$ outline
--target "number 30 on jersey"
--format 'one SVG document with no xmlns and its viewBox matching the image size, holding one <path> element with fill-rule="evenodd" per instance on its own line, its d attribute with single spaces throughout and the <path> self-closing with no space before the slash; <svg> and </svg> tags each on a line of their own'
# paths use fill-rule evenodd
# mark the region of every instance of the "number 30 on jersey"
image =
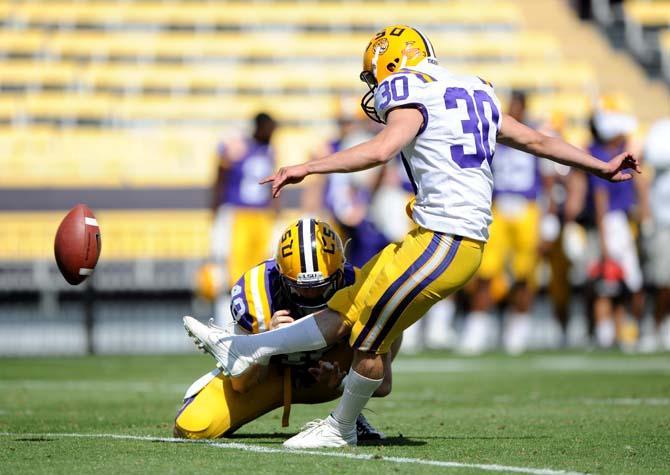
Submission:
<svg viewBox="0 0 670 475">
<path fill-rule="evenodd" d="M 465 154 L 463 145 L 454 145 L 450 147 L 452 158 L 461 168 L 479 168 L 485 159 L 490 166 L 494 151 L 489 142 L 489 136 L 491 124 L 486 116 L 484 104 L 489 103 L 494 127 L 497 126 L 500 115 L 493 99 L 483 90 L 475 90 L 471 92 L 461 87 L 447 87 L 444 96 L 444 102 L 447 110 L 459 108 L 459 101 L 465 102 L 468 118 L 461 121 L 463 135 L 472 135 L 475 146 L 475 153 Z"/>
</svg>

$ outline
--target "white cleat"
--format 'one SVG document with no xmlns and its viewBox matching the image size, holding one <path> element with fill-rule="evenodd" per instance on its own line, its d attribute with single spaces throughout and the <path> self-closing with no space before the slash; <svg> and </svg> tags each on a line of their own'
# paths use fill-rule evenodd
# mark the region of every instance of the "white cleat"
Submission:
<svg viewBox="0 0 670 475">
<path fill-rule="evenodd" d="M 241 355 L 239 351 L 236 351 L 235 339 L 240 337 L 231 335 L 221 327 L 213 326 L 208 326 L 189 316 L 184 316 L 183 321 L 186 332 L 194 341 L 197 347 L 204 352 L 208 353 L 215 358 L 218 363 L 217 365 L 222 371 L 224 375 L 235 377 L 240 375 L 247 371 L 254 363 L 253 359 L 249 356 Z"/>
<path fill-rule="evenodd" d="M 340 429 L 339 425 L 330 415 L 326 419 L 322 420 L 318 419 L 306 424 L 301 432 L 284 442 L 283 447 L 291 449 L 337 448 L 340 447 L 357 445 L 357 437 L 355 425 L 349 433 L 343 434 Z"/>
</svg>

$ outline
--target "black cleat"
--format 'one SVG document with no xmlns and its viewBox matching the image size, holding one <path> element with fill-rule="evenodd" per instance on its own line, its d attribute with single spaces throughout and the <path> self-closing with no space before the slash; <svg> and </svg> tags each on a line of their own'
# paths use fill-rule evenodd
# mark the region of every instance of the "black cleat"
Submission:
<svg viewBox="0 0 670 475">
<path fill-rule="evenodd" d="M 383 440 L 386 438 L 384 434 L 373 427 L 362 414 L 359 414 L 356 421 L 356 429 L 358 441 L 378 441 Z"/>
</svg>

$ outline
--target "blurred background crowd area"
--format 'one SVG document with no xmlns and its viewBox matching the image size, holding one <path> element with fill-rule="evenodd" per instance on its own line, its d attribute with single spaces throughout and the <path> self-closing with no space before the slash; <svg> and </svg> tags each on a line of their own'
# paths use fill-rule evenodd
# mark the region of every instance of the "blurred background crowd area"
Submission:
<svg viewBox="0 0 670 475">
<path fill-rule="evenodd" d="M 641 351 L 670 350 L 670 220 L 663 206 L 670 199 L 668 146 L 670 109 L 670 0 L 607 0 L 303 1 L 139 0 L 41 1 L 0 1 L 0 330 L 0 355 L 102 352 L 177 352 L 190 350 L 181 328 L 181 315 L 220 316 L 227 311 L 227 290 L 246 269 L 271 256 L 280 228 L 299 216 L 312 215 L 333 223 L 347 241 L 348 258 L 358 266 L 388 242 L 398 239 L 411 225 L 403 210 L 412 191 L 400 162 L 360 174 L 307 180 L 272 202 L 268 190 L 255 183 L 278 166 L 301 162 L 359 142 L 374 133 L 376 125 L 363 116 L 357 103 L 367 87 L 358 80 L 364 49 L 375 29 L 398 22 L 420 27 L 431 39 L 442 65 L 455 72 L 475 74 L 493 83 L 505 109 L 532 126 L 590 149 L 603 160 L 624 149 L 640 153 L 645 161 L 645 178 L 623 188 L 611 188 L 586 176 L 500 148 L 494 159 L 496 221 L 481 273 L 462 293 L 443 303 L 405 335 L 404 351 L 446 347 L 469 355 L 502 348 L 513 354 L 537 348 L 596 347 Z M 69 208 L 80 201 L 91 206 L 101 226 L 103 247 L 97 271 L 85 285 L 73 289 L 60 277 L 53 261 L 53 238 L 59 222 Z"/>
</svg>

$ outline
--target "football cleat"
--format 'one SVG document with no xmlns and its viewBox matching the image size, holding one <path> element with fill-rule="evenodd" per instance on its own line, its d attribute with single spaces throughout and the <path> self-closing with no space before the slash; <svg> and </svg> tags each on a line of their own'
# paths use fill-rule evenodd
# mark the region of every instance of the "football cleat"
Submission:
<svg viewBox="0 0 670 475">
<path fill-rule="evenodd" d="M 378 441 L 386 439 L 386 436 L 381 432 L 373 427 L 369 422 L 363 415 L 364 414 L 359 414 L 356 421 L 356 429 L 357 437 L 358 441 Z"/>
<path fill-rule="evenodd" d="M 214 326 L 207 326 L 195 319 L 189 316 L 184 316 L 183 321 L 186 332 L 194 341 L 197 347 L 215 358 L 224 375 L 234 377 L 239 376 L 248 370 L 254 363 L 253 359 L 249 356 L 243 355 L 236 349 L 235 340 L 240 337 L 231 335 L 220 327 Z"/>
<path fill-rule="evenodd" d="M 291 449 L 334 448 L 348 446 L 357 446 L 357 437 L 356 428 L 347 433 L 342 433 L 340 426 L 330 415 L 327 418 L 323 420 L 318 419 L 308 423 L 303 427 L 301 432 L 284 442 L 283 447 Z"/>
</svg>

